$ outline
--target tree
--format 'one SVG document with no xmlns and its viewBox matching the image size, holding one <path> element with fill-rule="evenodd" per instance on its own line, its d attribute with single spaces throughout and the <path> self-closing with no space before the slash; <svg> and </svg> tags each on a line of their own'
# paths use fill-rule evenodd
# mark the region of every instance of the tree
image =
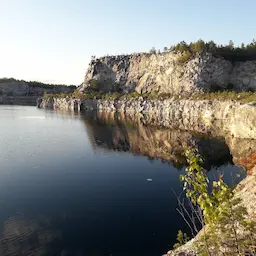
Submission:
<svg viewBox="0 0 256 256">
<path fill-rule="evenodd" d="M 181 53 L 188 51 L 189 51 L 189 47 L 185 41 L 182 41 L 176 45 L 174 50 L 177 52 L 183 52 Z"/>
<path fill-rule="evenodd" d="M 207 43 L 208 47 L 208 50 L 212 52 L 213 51 L 215 51 L 217 47 L 214 41 L 210 40 L 212 41 L 210 41 Z"/>
<path fill-rule="evenodd" d="M 163 51 L 164 49 L 164 52 L 166 52 L 168 51 L 168 47 L 164 47 Z"/>
<path fill-rule="evenodd" d="M 232 40 L 229 40 L 229 42 L 228 46 L 230 49 L 234 49 L 234 44 Z"/>
<path fill-rule="evenodd" d="M 156 50 L 155 47 L 152 47 L 150 50 L 151 55 L 152 54 L 156 54 Z"/>
<path fill-rule="evenodd" d="M 171 45 L 169 48 L 169 51 L 174 51 L 175 49 L 175 45 Z"/>
<path fill-rule="evenodd" d="M 204 51 L 206 50 L 206 46 L 204 41 L 201 39 L 200 38 L 197 42 L 193 43 L 190 44 L 190 48 L 193 53 L 198 53 L 199 51 L 199 53 Z"/>
<path fill-rule="evenodd" d="M 192 230 L 194 228 L 197 234 L 197 227 L 196 223 L 200 223 L 202 227 L 203 231 L 199 240 L 195 242 L 195 244 L 197 251 L 197 255 L 204 256 L 222 255 L 229 256 L 255 255 L 256 227 L 256 221 L 246 219 L 247 211 L 241 202 L 240 197 L 235 197 L 234 190 L 235 186 L 229 187 L 223 180 L 223 175 L 220 175 L 218 181 L 210 182 L 207 176 L 207 170 L 202 167 L 203 161 L 197 150 L 190 149 L 186 151 L 186 155 L 189 165 L 186 169 L 186 174 L 181 176 L 181 180 L 184 182 L 183 185 L 186 196 L 191 202 L 192 215 L 187 212 L 189 211 L 180 211 L 183 218 Z M 181 242 L 184 241 L 182 233 L 179 232 L 178 237 Z M 185 209 L 184 204 L 183 204 L 181 209 Z"/>
</svg>

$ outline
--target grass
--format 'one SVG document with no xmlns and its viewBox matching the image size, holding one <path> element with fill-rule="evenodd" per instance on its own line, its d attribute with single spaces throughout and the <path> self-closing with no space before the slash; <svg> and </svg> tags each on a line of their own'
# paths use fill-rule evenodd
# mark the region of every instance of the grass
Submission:
<svg viewBox="0 0 256 256">
<path fill-rule="evenodd" d="M 81 94 L 76 91 L 75 93 L 71 94 L 66 93 L 58 94 L 45 94 L 43 98 L 52 98 L 50 97 L 59 98 L 63 98 L 67 97 L 75 99 L 77 98 L 82 99 L 91 99 L 114 100 L 124 100 L 135 99 L 141 97 L 144 99 L 155 100 L 164 100 L 168 99 L 181 100 L 212 100 L 225 101 L 232 100 L 238 102 L 245 103 L 249 103 L 256 104 L 256 92 L 241 92 L 239 93 L 234 91 L 210 92 L 205 93 L 185 94 L 181 95 L 161 94 L 153 93 L 149 94 L 139 94 L 135 92 L 126 94 L 122 94 L 117 92 L 113 93 L 90 92 L 85 94 Z"/>
<path fill-rule="evenodd" d="M 256 104 L 256 92 L 240 92 L 240 93 L 232 91 L 231 92 L 227 91 L 222 92 L 206 93 L 196 94 L 192 95 L 191 99 L 196 100 L 217 100 L 222 101 L 231 100 L 243 103 L 251 103 Z"/>
</svg>

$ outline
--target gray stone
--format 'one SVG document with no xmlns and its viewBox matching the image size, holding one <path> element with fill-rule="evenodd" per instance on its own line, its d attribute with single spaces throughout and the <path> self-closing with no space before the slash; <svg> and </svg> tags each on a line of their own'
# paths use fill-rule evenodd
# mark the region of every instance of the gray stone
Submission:
<svg viewBox="0 0 256 256">
<path fill-rule="evenodd" d="M 161 101 L 159 100 L 144 100 L 142 96 L 136 99 L 124 100 L 84 100 L 68 98 L 56 98 L 44 99 L 39 107 L 71 110 L 96 109 L 100 111 L 116 111 L 133 114 L 140 115 L 144 123 L 159 126 L 163 126 L 173 128 L 178 128 L 182 130 L 189 130 L 217 136 L 225 136 L 227 133 L 232 136 L 239 138 L 247 138 L 256 139 L 256 106 L 251 104 L 242 104 L 231 101 L 227 101 L 191 100 L 176 100 L 170 99 Z"/>
<path fill-rule="evenodd" d="M 104 57 L 96 60 L 92 60 L 86 73 L 83 85 L 81 86 L 80 91 L 83 91 L 90 86 L 90 80 L 94 79 L 98 81 L 102 84 L 101 90 L 108 91 L 115 86 L 124 92 L 131 92 L 135 91 L 139 93 L 149 93 L 153 92 L 174 94 L 199 92 L 204 91 L 208 91 L 212 89 L 224 89 L 231 83 L 236 91 L 245 91 L 249 89 L 256 91 L 256 80 L 251 78 L 256 77 L 256 61 L 236 62 L 233 64 L 232 62 L 219 57 L 215 57 L 209 53 L 199 55 L 183 64 L 179 64 L 178 60 L 181 55 L 171 52 L 167 52 L 163 54 L 140 54 Z"/>
</svg>

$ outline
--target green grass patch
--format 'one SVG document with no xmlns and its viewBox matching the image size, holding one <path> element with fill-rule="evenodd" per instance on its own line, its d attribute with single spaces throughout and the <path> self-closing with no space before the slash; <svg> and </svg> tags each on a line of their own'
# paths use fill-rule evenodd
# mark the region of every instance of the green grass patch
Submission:
<svg viewBox="0 0 256 256">
<path fill-rule="evenodd" d="M 59 98 L 64 98 L 68 97 L 74 99 L 91 99 L 114 100 L 124 100 L 135 99 L 141 97 L 144 99 L 153 100 L 164 100 L 168 99 L 179 100 L 210 100 L 227 101 L 232 100 L 237 102 L 246 103 L 256 104 L 256 92 L 240 92 L 240 93 L 232 91 L 212 92 L 203 93 L 187 94 L 178 95 L 166 94 L 149 93 L 147 94 L 139 94 L 135 92 L 126 94 L 122 94 L 117 92 L 113 93 L 89 92 L 85 94 L 82 94 L 77 91 L 73 93 L 49 94 L 45 93 L 43 98 L 52 98 L 50 97 Z"/>
</svg>

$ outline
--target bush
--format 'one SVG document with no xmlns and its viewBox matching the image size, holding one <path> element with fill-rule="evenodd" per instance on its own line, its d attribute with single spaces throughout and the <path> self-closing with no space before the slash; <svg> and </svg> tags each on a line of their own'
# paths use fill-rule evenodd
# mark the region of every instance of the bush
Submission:
<svg viewBox="0 0 256 256">
<path fill-rule="evenodd" d="M 206 45 L 204 41 L 200 39 L 199 41 L 198 39 L 198 41 L 194 43 L 190 43 L 190 46 L 189 47 L 191 52 L 194 53 L 194 54 L 203 52 L 207 50 L 207 49 Z"/>
<path fill-rule="evenodd" d="M 179 56 L 177 60 L 179 64 L 183 64 L 188 61 L 191 57 L 192 55 L 190 51 L 188 50 L 184 52 L 183 52 L 181 56 L 180 57 Z"/>
<path fill-rule="evenodd" d="M 249 255 L 255 255 L 256 227 L 256 222 L 247 219 L 247 209 L 243 206 L 240 198 L 234 196 L 234 190 L 235 186 L 229 187 L 223 180 L 223 175 L 220 175 L 218 181 L 210 181 L 207 176 L 207 170 L 203 168 L 203 161 L 198 152 L 191 148 L 186 151 L 188 165 L 185 175 L 181 175 L 181 178 L 186 196 L 189 200 L 191 209 L 190 214 L 188 211 L 184 212 L 180 211 L 183 218 L 187 223 L 191 229 L 193 234 L 202 228 L 203 232 L 201 234 L 200 239 L 195 241 L 194 245 L 197 251 L 197 255 L 203 256 L 208 255 L 228 255 L 232 256 Z M 183 233 L 179 231 L 177 240 L 182 242 L 177 245 L 187 241 L 184 237 Z M 187 208 L 179 201 L 179 205 L 181 205 L 183 210 Z"/>
<path fill-rule="evenodd" d="M 89 83 L 90 85 L 89 90 L 95 91 L 99 91 L 100 87 L 100 85 L 99 81 L 95 79 L 91 79 L 90 81 L 89 79 Z"/>
<path fill-rule="evenodd" d="M 175 249 L 187 243 L 190 239 L 186 233 L 184 233 L 180 230 L 179 229 L 177 236 L 177 242 L 178 243 L 174 244 L 173 248 Z"/>
</svg>

